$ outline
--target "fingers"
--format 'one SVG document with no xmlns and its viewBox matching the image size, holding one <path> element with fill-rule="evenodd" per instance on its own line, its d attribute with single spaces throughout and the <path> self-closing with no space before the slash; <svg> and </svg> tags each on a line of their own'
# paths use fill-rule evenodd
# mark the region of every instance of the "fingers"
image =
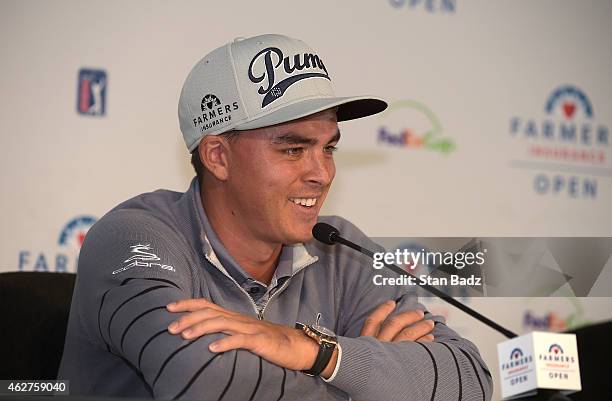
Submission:
<svg viewBox="0 0 612 401">
<path fill-rule="evenodd" d="M 432 342 L 434 341 L 434 337 L 433 334 L 428 334 L 418 339 L 417 342 Z"/>
<path fill-rule="evenodd" d="M 172 312 L 184 312 L 188 311 L 190 312 L 198 310 L 204 308 L 210 308 L 220 310 L 225 310 L 225 309 L 203 298 L 197 299 L 186 299 L 173 302 L 167 305 L 167 309 Z"/>
<path fill-rule="evenodd" d="M 391 341 L 416 341 L 429 335 L 432 337 L 430 341 L 433 341 L 433 336 L 431 333 L 435 325 L 434 321 L 430 320 L 422 320 L 402 329 Z"/>
<path fill-rule="evenodd" d="M 390 300 L 378 306 L 366 319 L 363 327 L 361 331 L 360 336 L 371 336 L 375 337 L 379 334 L 380 327 L 387 317 L 394 309 L 396 305 L 394 301 Z"/>
<path fill-rule="evenodd" d="M 200 322 L 204 320 L 219 316 L 223 313 L 218 310 L 206 307 L 187 314 L 186 314 L 175 321 L 168 326 L 169 332 L 173 334 L 178 334 Z"/>
<path fill-rule="evenodd" d="M 203 298 L 197 299 L 188 299 L 176 301 L 171 303 L 166 306 L 167 310 L 171 312 L 191 312 L 179 318 L 168 326 L 168 331 L 173 334 L 182 334 L 184 338 L 194 338 L 200 335 L 201 329 L 197 327 L 199 323 L 220 316 L 237 316 L 238 314 L 227 310 Z"/>
<path fill-rule="evenodd" d="M 410 334 L 410 328 L 406 327 L 422 320 L 424 315 L 423 310 L 411 310 L 409 311 L 403 312 L 387 319 L 382 326 L 377 336 L 380 341 L 393 341 L 395 337 L 399 335 L 402 331 L 407 330 Z M 423 335 L 427 334 L 431 330 L 427 330 L 420 335 L 414 338 L 415 340 Z"/>
<path fill-rule="evenodd" d="M 193 339 L 207 334 L 216 333 L 223 333 L 231 335 L 242 334 L 255 334 L 255 327 L 251 322 L 238 320 L 239 319 L 226 316 L 217 316 L 212 318 L 198 322 L 187 328 L 181 332 L 182 337 L 186 339 Z"/>
<path fill-rule="evenodd" d="M 241 348 L 248 349 L 252 341 L 252 336 L 241 334 L 227 336 L 219 340 L 213 342 L 209 344 L 209 350 L 212 352 L 219 353 L 228 351 L 233 349 L 237 349 Z"/>
</svg>

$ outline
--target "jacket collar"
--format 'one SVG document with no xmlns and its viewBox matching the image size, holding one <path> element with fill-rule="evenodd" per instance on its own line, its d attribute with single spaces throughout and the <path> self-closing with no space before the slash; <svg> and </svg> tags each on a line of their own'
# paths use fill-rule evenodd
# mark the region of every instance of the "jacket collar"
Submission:
<svg viewBox="0 0 612 401">
<path fill-rule="evenodd" d="M 204 211 L 200 193 L 200 186 L 196 176 L 194 177 L 187 192 L 192 201 L 192 206 L 195 211 L 196 218 L 199 230 L 199 238 L 202 245 L 202 250 L 206 258 L 219 270 L 224 274 L 233 277 L 240 285 L 251 276 L 242 269 L 238 263 L 234 260 L 218 238 L 211 225 Z M 314 263 L 318 260 L 318 256 L 313 256 L 302 243 L 283 246 L 275 274 L 277 279 L 286 276 L 291 276 L 307 266 Z"/>
</svg>

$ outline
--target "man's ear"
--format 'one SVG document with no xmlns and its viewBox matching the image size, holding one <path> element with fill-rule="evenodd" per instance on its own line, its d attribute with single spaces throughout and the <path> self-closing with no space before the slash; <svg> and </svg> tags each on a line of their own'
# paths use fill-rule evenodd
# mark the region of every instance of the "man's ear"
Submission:
<svg viewBox="0 0 612 401">
<path fill-rule="evenodd" d="M 229 144 L 226 138 L 216 135 L 208 135 L 203 138 L 200 143 L 197 150 L 199 153 L 200 159 L 204 167 L 216 178 L 221 181 L 227 180 L 229 173 Z"/>
</svg>

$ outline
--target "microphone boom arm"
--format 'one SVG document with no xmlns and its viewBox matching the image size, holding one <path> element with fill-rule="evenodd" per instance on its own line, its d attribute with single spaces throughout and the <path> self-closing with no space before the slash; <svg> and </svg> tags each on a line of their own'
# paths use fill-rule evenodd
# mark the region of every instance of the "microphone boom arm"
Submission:
<svg viewBox="0 0 612 401">
<path fill-rule="evenodd" d="M 517 334 L 509 330 L 471 308 L 449 296 L 440 290 L 427 284 L 421 284 L 416 280 L 416 284 L 427 291 L 459 309 L 500 333 L 509 339 L 517 337 Z M 314 238 L 329 245 L 337 243 L 347 246 L 373 259 L 375 253 L 358 245 L 340 236 L 338 230 L 326 223 L 317 223 L 313 228 L 313 234 Z M 396 265 L 383 263 L 385 267 L 400 275 L 406 275 L 416 279 L 415 276 Z"/>
</svg>

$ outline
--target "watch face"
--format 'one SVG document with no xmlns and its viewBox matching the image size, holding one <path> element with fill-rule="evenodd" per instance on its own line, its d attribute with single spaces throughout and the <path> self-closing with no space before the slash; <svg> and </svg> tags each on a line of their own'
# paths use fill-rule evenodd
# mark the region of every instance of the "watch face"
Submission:
<svg viewBox="0 0 612 401">
<path fill-rule="evenodd" d="M 313 329 L 324 335 L 331 337 L 336 337 L 335 333 L 328 329 L 322 326 L 312 326 L 312 330 Z"/>
</svg>

